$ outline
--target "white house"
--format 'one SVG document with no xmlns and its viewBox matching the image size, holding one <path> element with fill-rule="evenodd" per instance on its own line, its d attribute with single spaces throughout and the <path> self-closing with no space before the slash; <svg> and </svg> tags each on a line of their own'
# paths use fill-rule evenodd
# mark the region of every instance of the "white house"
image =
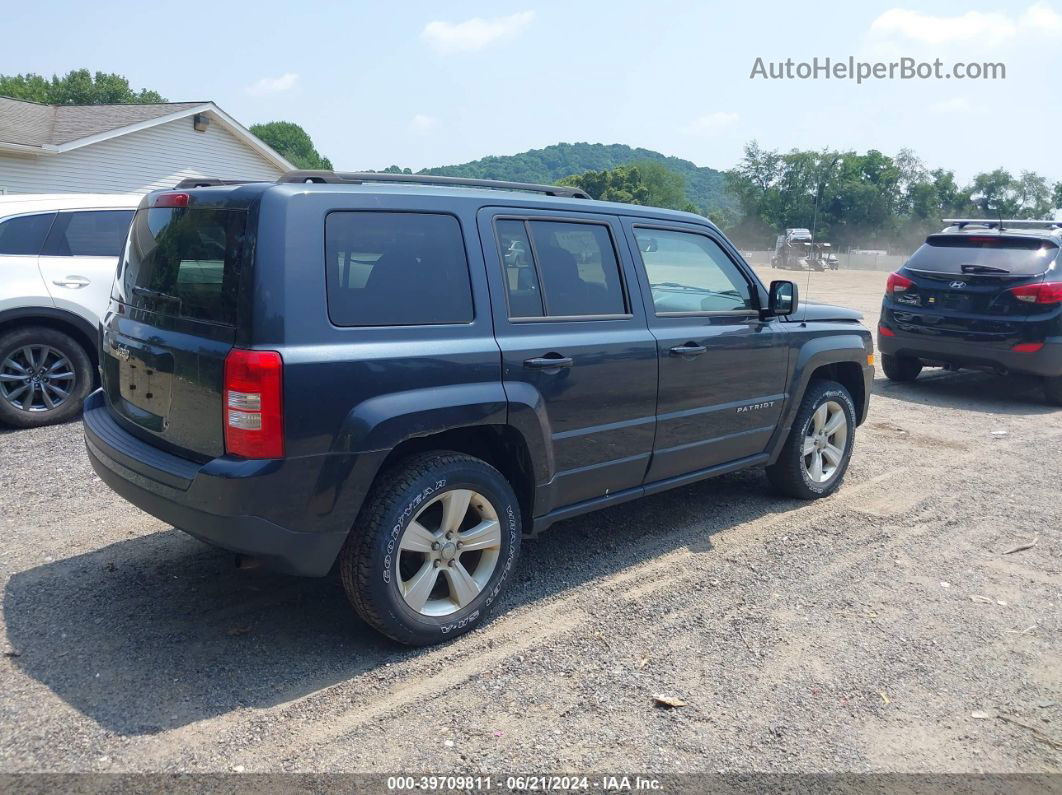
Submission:
<svg viewBox="0 0 1062 795">
<path fill-rule="evenodd" d="M 94 193 L 145 193 L 154 189 L 170 187 L 185 177 L 273 179 L 294 166 L 211 102 L 110 105 L 46 105 L 0 97 L 0 194 L 89 192 Z"/>
</svg>

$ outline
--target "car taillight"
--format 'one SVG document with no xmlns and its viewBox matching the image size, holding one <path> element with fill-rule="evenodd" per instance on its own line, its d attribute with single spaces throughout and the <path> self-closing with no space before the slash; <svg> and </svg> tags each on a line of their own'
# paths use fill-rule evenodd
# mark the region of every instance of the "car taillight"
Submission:
<svg viewBox="0 0 1062 795">
<path fill-rule="evenodd" d="M 1052 304 L 1062 302 L 1062 282 L 1045 282 L 1047 283 L 1032 284 L 1015 287 L 1010 289 L 1010 293 L 1022 302 L 1040 304 Z"/>
<path fill-rule="evenodd" d="M 1031 343 L 1021 343 L 1013 346 L 1012 349 L 1015 352 L 1030 353 L 1037 352 L 1043 349 L 1045 343 L 1041 342 L 1035 342 Z"/>
<path fill-rule="evenodd" d="M 226 357 L 224 365 L 224 432 L 226 453 L 247 458 L 279 458 L 284 456 L 284 440 L 282 406 L 283 360 L 278 352 L 261 351 L 233 348 Z"/>
<path fill-rule="evenodd" d="M 895 332 L 889 328 L 883 325 L 879 325 L 878 329 L 880 336 L 890 337 L 895 337 Z"/>
<path fill-rule="evenodd" d="M 189 206 L 190 197 L 188 193 L 164 193 L 157 196 L 153 205 L 156 208 L 178 208 Z"/>
<path fill-rule="evenodd" d="M 898 273 L 891 273 L 888 278 L 886 288 L 886 294 L 891 296 L 897 293 L 902 293 L 914 286 L 914 282 Z"/>
</svg>

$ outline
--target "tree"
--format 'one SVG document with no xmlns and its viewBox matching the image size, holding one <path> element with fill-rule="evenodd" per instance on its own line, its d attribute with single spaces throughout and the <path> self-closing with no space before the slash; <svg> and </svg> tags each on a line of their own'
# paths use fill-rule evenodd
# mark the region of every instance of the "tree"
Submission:
<svg viewBox="0 0 1062 795">
<path fill-rule="evenodd" d="M 686 197 L 684 178 L 660 163 L 651 161 L 640 161 L 634 164 L 601 171 L 589 171 L 560 180 L 559 184 L 581 188 L 595 199 L 697 212 L 702 212 Z"/>
<path fill-rule="evenodd" d="M 310 137 L 298 124 L 285 121 L 269 122 L 250 126 L 250 132 L 259 138 L 300 169 L 322 169 L 329 170 L 333 168 L 329 159 L 323 156 L 316 150 Z"/>
<path fill-rule="evenodd" d="M 714 169 L 697 166 L 691 162 L 643 148 L 635 148 L 622 144 L 594 144 L 581 142 L 577 143 L 562 143 L 509 156 L 490 156 L 468 163 L 424 169 L 420 173 L 437 175 L 514 181 L 545 184 L 558 184 L 558 180 L 590 171 L 600 172 L 650 161 L 660 164 L 683 177 L 686 194 L 691 202 L 699 208 L 725 208 L 736 210 L 738 205 L 733 196 L 725 190 L 723 173 Z"/>
<path fill-rule="evenodd" d="M 1053 201 L 1052 194 L 1045 177 L 1030 171 L 1022 171 L 1016 185 L 1016 189 L 1019 211 L 1024 217 L 1041 219 L 1050 217 Z"/>
<path fill-rule="evenodd" d="M 1062 209 L 1062 181 L 1060 181 L 1054 185 L 1053 204 L 1055 209 Z"/>
<path fill-rule="evenodd" d="M 37 74 L 0 75 L 0 96 L 48 104 L 84 104 L 88 105 L 105 104 L 141 104 L 162 103 L 167 101 L 157 92 L 146 89 L 135 91 L 131 88 L 128 79 L 120 75 L 97 72 L 93 75 L 87 69 L 73 70 L 63 77 L 53 75 L 50 80 Z"/>
</svg>

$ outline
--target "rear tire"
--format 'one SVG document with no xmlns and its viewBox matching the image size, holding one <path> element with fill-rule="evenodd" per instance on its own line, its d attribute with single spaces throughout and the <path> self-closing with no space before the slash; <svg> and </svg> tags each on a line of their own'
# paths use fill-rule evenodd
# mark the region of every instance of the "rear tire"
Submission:
<svg viewBox="0 0 1062 795">
<path fill-rule="evenodd" d="M 915 358 L 889 355 L 885 354 L 882 358 L 882 368 L 887 378 L 892 381 L 899 382 L 913 382 L 921 372 L 923 366 L 920 360 Z"/>
<path fill-rule="evenodd" d="M 841 485 L 851 457 L 856 427 L 855 405 L 848 391 L 839 383 L 827 380 L 812 380 L 808 386 L 783 449 L 776 462 L 765 469 L 768 478 L 777 491 L 786 496 L 807 500 L 822 498 L 835 492 Z"/>
<path fill-rule="evenodd" d="M 1062 406 L 1062 376 L 1056 376 L 1052 377 L 1045 377 L 1043 380 L 1044 391 L 1048 401 L 1053 405 Z"/>
<path fill-rule="evenodd" d="M 482 623 L 506 586 L 518 559 L 521 536 L 521 515 L 515 494 L 503 475 L 485 461 L 460 453 L 440 451 L 412 456 L 383 473 L 339 556 L 339 570 L 346 593 L 359 615 L 376 630 L 398 642 L 411 645 L 428 645 L 450 640 Z"/>
<path fill-rule="evenodd" d="M 84 399 L 92 389 L 93 371 L 91 360 L 82 345 L 65 333 L 44 326 L 26 326 L 0 334 L 0 421 L 19 428 L 37 427 L 69 420 L 79 413 Z"/>
</svg>

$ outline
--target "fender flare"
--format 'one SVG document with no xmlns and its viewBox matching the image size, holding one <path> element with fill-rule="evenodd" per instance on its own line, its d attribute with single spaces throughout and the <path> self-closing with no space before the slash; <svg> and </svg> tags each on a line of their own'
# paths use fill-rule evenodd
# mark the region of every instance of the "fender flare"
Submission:
<svg viewBox="0 0 1062 795">
<path fill-rule="evenodd" d="M 30 323 L 35 320 L 55 321 L 71 327 L 83 338 L 81 342 L 89 341 L 86 352 L 93 363 L 97 363 L 98 358 L 99 330 L 82 317 L 66 310 L 53 307 L 29 306 L 14 308 L 0 311 L 0 327 L 15 321 Z"/>
<path fill-rule="evenodd" d="M 379 395 L 359 403 L 350 410 L 340 426 L 314 489 L 313 511 L 321 516 L 338 512 L 352 521 L 359 511 L 372 483 L 390 452 L 407 440 L 458 429 L 489 425 L 505 425 L 507 412 L 505 394 L 500 382 L 482 382 L 433 387 Z"/>
<path fill-rule="evenodd" d="M 808 341 L 800 348 L 791 377 L 792 388 L 788 405 L 768 445 L 769 463 L 774 463 L 784 445 L 813 373 L 821 366 L 845 362 L 853 362 L 863 367 L 867 353 L 863 336 L 858 333 L 851 333 L 819 337 Z"/>
</svg>

